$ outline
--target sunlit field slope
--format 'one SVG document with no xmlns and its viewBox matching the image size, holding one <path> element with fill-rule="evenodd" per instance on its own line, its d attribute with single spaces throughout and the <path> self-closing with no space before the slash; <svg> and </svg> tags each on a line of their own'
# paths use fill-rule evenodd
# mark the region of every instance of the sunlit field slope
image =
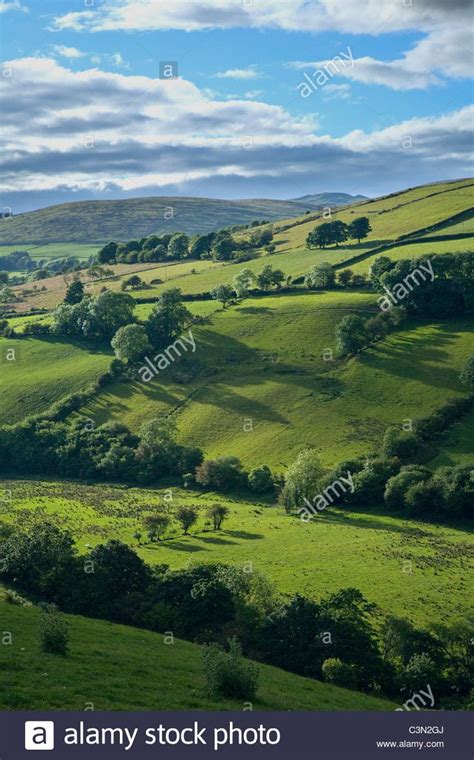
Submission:
<svg viewBox="0 0 474 760">
<path fill-rule="evenodd" d="M 66 339 L 45 337 L 40 339 L 29 337 L 15 340 L 0 338 L 0 393 L 2 400 L 0 407 L 0 424 L 12 424 L 30 415 L 45 411 L 51 404 L 69 394 L 80 390 L 97 379 L 99 375 L 106 371 L 112 357 L 111 349 L 109 354 L 85 344 L 80 344 Z"/>
<path fill-rule="evenodd" d="M 277 468 L 289 465 L 301 449 L 316 448 L 325 464 L 331 465 L 353 455 L 363 454 L 378 446 L 386 426 L 429 414 L 451 398 L 465 393 L 457 376 L 471 350 L 472 322 L 467 319 L 435 324 L 412 322 L 357 358 L 347 362 L 335 361 L 334 329 L 341 318 L 348 313 L 370 314 L 376 306 L 373 294 L 334 292 L 248 299 L 240 305 L 215 312 L 204 325 L 193 327 L 197 350 L 193 355 L 194 369 L 188 370 L 185 357 L 149 383 L 140 380 L 109 386 L 81 411 L 101 423 L 113 418 L 124 422 L 136 430 L 144 420 L 162 413 L 173 413 L 176 417 L 181 440 L 202 447 L 208 456 L 227 454 L 239 456 L 246 465 L 253 466 L 265 463 Z"/>
<path fill-rule="evenodd" d="M 162 635 L 106 622 L 68 615 L 70 638 L 69 653 L 65 658 L 42 653 L 38 643 L 39 614 L 37 609 L 13 606 L 0 601 L 0 619 L 4 628 L 12 632 L 13 645 L 0 648 L 0 709 L 59 710 L 82 710 L 89 709 L 100 710 L 242 710 L 244 703 L 225 699 L 213 700 L 206 695 L 202 664 L 202 653 L 199 646 L 175 638 L 173 645 L 166 644 Z M 390 702 L 294 675 L 273 667 L 259 664 L 260 686 L 253 708 L 261 710 L 387 710 L 395 708 Z"/>
<path fill-rule="evenodd" d="M 280 507 L 212 493 L 198 494 L 171 486 L 172 502 L 169 491 L 160 490 L 30 481 L 6 481 L 2 484 L 12 494 L 12 500 L 4 507 L 2 518 L 9 522 L 21 521 L 26 530 L 45 519 L 71 531 L 76 538 L 79 551 L 114 538 L 127 542 L 150 564 L 167 564 L 174 569 L 188 567 L 194 563 L 217 561 L 242 566 L 250 561 L 254 570 L 263 572 L 284 595 L 298 593 L 317 599 L 345 587 L 357 587 L 371 601 L 376 602 L 384 612 L 405 617 L 425 626 L 434 621 L 462 617 L 468 613 L 472 600 L 469 594 L 469 562 L 473 552 L 472 534 L 460 527 L 441 526 L 404 519 L 374 511 L 327 510 L 311 523 L 304 523 L 295 515 L 287 515 Z M 138 528 L 144 536 L 143 517 L 154 512 L 158 504 L 164 505 L 171 517 L 180 504 L 198 507 L 200 517 L 188 536 L 184 536 L 180 527 L 174 521 L 165 540 L 158 543 L 138 545 L 134 535 Z M 206 523 L 206 509 L 217 501 L 230 507 L 230 514 L 221 531 L 213 532 Z"/>
</svg>

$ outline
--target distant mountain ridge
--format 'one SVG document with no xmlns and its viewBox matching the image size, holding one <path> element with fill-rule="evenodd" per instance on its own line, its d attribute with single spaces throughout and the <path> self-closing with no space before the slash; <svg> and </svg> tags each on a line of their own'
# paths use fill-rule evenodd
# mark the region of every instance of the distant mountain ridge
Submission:
<svg viewBox="0 0 474 760">
<path fill-rule="evenodd" d="M 345 193 L 329 193 L 309 194 L 291 200 L 295 203 L 302 204 L 317 209 L 351 204 L 356 202 L 368 200 L 370 199 L 366 196 L 362 195 L 353 195 Z"/>
<path fill-rule="evenodd" d="M 123 241 L 141 238 L 148 235 L 179 231 L 189 234 L 201 234 L 236 225 L 248 224 L 256 220 L 275 221 L 304 214 L 308 210 L 351 203 L 364 197 L 341 193 L 323 193 L 292 200 L 253 199 L 235 200 L 225 200 L 194 197 L 167 196 L 112 200 L 93 200 L 69 202 L 19 214 L 0 220 L 0 245 L 46 244 L 58 242 L 81 243 L 99 243 L 111 240 Z"/>
</svg>

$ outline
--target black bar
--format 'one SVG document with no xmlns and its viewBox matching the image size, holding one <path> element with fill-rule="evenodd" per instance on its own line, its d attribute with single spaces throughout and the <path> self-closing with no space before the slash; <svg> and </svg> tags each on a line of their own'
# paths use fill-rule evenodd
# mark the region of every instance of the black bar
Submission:
<svg viewBox="0 0 474 760">
<path fill-rule="evenodd" d="M 266 760 L 371 760 L 425 758 L 432 757 L 441 760 L 474 760 L 472 716 L 469 712 L 392 712 L 198 712 L 0 712 L 0 760 L 30 760 L 36 756 L 25 748 L 25 721 L 32 722 L 30 740 L 41 744 L 45 736 L 37 726 L 42 721 L 52 721 L 54 725 L 54 748 L 39 757 L 55 760 L 120 760 L 124 758 L 142 759 L 161 758 L 179 760 L 211 758 Z M 173 742 L 181 729 L 189 729 L 180 737 L 185 741 L 193 741 L 191 745 L 182 742 L 172 745 L 161 745 L 156 730 L 160 725 L 171 730 L 167 737 Z M 377 742 L 423 742 L 422 748 L 405 745 L 388 748 L 377 746 Z M 112 745 L 110 733 L 101 734 L 103 728 L 122 729 L 121 735 L 117 731 Z M 233 726 L 233 740 L 215 748 L 215 743 L 224 740 Z M 206 744 L 194 739 L 194 724 Z M 151 729 L 147 739 L 155 737 L 156 743 L 146 745 L 147 729 Z M 126 727 L 135 738 L 131 746 L 125 731 Z M 64 741 L 76 739 L 83 744 L 69 744 Z M 105 744 L 92 743 L 98 736 Z"/>
</svg>

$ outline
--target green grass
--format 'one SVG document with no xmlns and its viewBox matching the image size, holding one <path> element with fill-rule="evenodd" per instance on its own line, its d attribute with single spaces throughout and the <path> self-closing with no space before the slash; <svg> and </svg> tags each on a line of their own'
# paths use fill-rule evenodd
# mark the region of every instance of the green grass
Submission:
<svg viewBox="0 0 474 760">
<path fill-rule="evenodd" d="M 142 238 L 147 235 L 181 231 L 191 234 L 208 232 L 234 225 L 248 223 L 256 219 L 274 220 L 304 212 L 307 208 L 307 204 L 277 200 L 238 200 L 234 201 L 187 197 L 146 197 L 122 200 L 80 201 L 61 204 L 13 216 L 3 223 L 0 230 L 0 243 L 17 247 L 33 244 L 57 243 L 61 241 L 88 244 L 105 242 L 111 240 L 123 241 Z M 174 217 L 170 219 L 170 208 Z"/>
<path fill-rule="evenodd" d="M 0 245 L 0 257 L 6 255 L 15 250 L 27 250 L 33 259 L 50 259 L 68 256 L 75 256 L 81 259 L 87 259 L 92 255 L 96 255 L 99 249 L 98 244 L 82 244 L 67 242 L 59 242 L 59 243 L 40 245 L 28 244 Z"/>
<path fill-rule="evenodd" d="M 92 349 L 88 346 L 60 339 L 46 338 L 40 339 L 35 338 L 9 339 L 0 338 L 0 391 L 2 398 L 0 414 L 0 424 L 14 423 L 27 416 L 44 411 L 54 402 L 73 392 L 78 391 L 96 380 L 99 375 L 106 371 L 112 356 Z"/>
<path fill-rule="evenodd" d="M 396 196 L 379 199 L 375 201 L 359 204 L 349 209 L 332 212 L 332 218 L 349 223 L 357 216 L 368 216 L 372 229 L 368 238 L 362 242 L 361 247 L 367 247 L 368 243 L 373 245 L 375 241 L 379 244 L 390 241 L 397 237 L 441 222 L 449 217 L 464 211 L 472 206 L 474 196 L 472 179 L 447 185 L 429 186 L 403 192 Z M 328 220 L 324 218 L 306 220 L 302 217 L 283 221 L 281 225 L 292 224 L 289 229 L 279 232 L 275 237 L 275 241 L 279 246 L 279 250 L 304 247 L 307 234 L 317 225 Z M 350 246 L 357 253 L 357 243 Z"/>
<path fill-rule="evenodd" d="M 176 416 L 180 439 L 184 442 L 201 446 L 208 456 L 235 454 L 249 467 L 265 463 L 280 471 L 290 464 L 304 447 L 316 448 L 326 465 L 332 465 L 348 457 L 365 453 L 378 446 L 386 426 L 429 414 L 452 397 L 463 395 L 464 391 L 458 379 L 459 372 L 469 354 L 472 323 L 469 319 L 436 324 L 414 322 L 350 362 L 324 361 L 323 352 L 328 349 L 335 351 L 334 332 L 336 325 L 346 313 L 369 313 L 374 307 L 374 295 L 350 292 L 321 293 L 248 299 L 237 306 L 215 312 L 206 324 L 192 328 L 197 347 L 193 358 L 198 364 L 198 375 L 184 384 L 175 380 L 175 373 L 183 368 L 177 363 L 148 384 L 139 381 L 107 387 L 82 411 L 100 423 L 112 418 L 123 421 L 136 431 L 144 419 L 173 411 Z"/>
<path fill-rule="evenodd" d="M 168 501 L 171 492 L 147 489 L 30 481 L 5 481 L 2 486 L 12 494 L 12 501 L 3 506 L 2 519 L 22 525 L 26 529 L 46 520 L 69 529 L 76 538 L 79 551 L 114 538 L 127 542 L 150 564 L 167 564 L 174 569 L 188 567 L 192 564 L 218 561 L 243 567 L 251 561 L 253 570 L 264 573 L 283 594 L 300 593 L 316 599 L 346 587 L 357 587 L 371 601 L 376 602 L 384 612 L 406 617 L 421 625 L 462 616 L 469 610 L 472 599 L 468 596 L 469 558 L 473 551 L 472 534 L 460 528 L 432 525 L 362 509 L 355 511 L 327 510 L 311 523 L 304 523 L 295 516 L 287 516 L 280 507 L 210 493 L 198 494 L 171 486 L 172 501 Z M 142 519 L 160 503 L 166 505 L 171 515 L 180 504 L 198 506 L 199 521 L 186 538 L 175 521 L 168 539 L 159 543 L 138 546 L 133 535 L 139 527 L 144 535 Z M 217 501 L 230 507 L 230 516 L 219 533 L 206 529 L 205 512 L 208 506 Z"/>
<path fill-rule="evenodd" d="M 178 639 L 166 644 L 162 635 L 106 622 L 69 615 L 70 651 L 66 657 L 42 653 L 38 641 L 38 611 L 34 608 L 12 606 L 0 601 L 0 617 L 3 629 L 12 633 L 12 644 L 0 647 L 0 669 L 1 675 L 0 708 L 8 710 L 133 710 L 241 710 L 245 708 L 244 700 L 211 699 L 206 695 L 200 647 Z M 252 709 L 262 710 L 390 710 L 396 707 L 390 702 L 294 675 L 273 667 L 259 664 L 260 684 Z"/>
<path fill-rule="evenodd" d="M 442 466 L 465 465 L 474 465 L 474 454 L 473 450 L 474 432 L 474 410 L 470 410 L 451 428 L 445 434 L 437 444 L 437 454 L 430 463 L 430 467 L 436 468 Z"/>
<path fill-rule="evenodd" d="M 416 258 L 422 256 L 439 255 L 469 251 L 474 252 L 474 236 L 468 238 L 443 241 L 422 242 L 418 243 L 414 242 L 406 245 L 395 246 L 374 256 L 357 263 L 348 266 L 354 273 L 361 274 L 368 274 L 371 263 L 379 256 L 387 257 L 394 261 Z"/>
</svg>

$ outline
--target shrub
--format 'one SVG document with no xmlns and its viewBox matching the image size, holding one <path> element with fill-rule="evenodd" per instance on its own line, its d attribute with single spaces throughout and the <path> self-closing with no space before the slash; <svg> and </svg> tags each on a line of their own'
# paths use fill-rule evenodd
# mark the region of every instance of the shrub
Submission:
<svg viewBox="0 0 474 760">
<path fill-rule="evenodd" d="M 258 686 L 258 668 L 252 663 L 244 660 L 240 645 L 235 637 L 229 640 L 229 652 L 225 651 L 220 645 L 214 643 L 204 648 L 204 672 L 208 694 L 212 697 L 216 698 L 221 696 L 229 698 L 243 699 L 251 701 L 255 698 Z"/>
<path fill-rule="evenodd" d="M 384 501 L 388 508 L 394 510 L 403 509 L 407 506 L 405 500 L 406 493 L 410 487 L 416 483 L 422 482 L 426 480 L 430 477 L 430 472 L 426 468 L 414 465 L 402 468 L 398 474 L 392 477 L 387 481 L 384 494 Z"/>
<path fill-rule="evenodd" d="M 40 623 L 40 642 L 42 651 L 47 653 L 54 654 L 66 655 L 68 651 L 68 643 L 69 639 L 68 626 L 64 616 L 54 604 L 44 605 L 41 616 Z"/>
<path fill-rule="evenodd" d="M 176 513 L 176 518 L 182 526 L 184 534 L 186 535 L 190 527 L 197 521 L 198 513 L 196 508 L 192 507 L 180 506 Z"/>
<path fill-rule="evenodd" d="M 196 481 L 201 485 L 224 491 L 238 486 L 242 483 L 244 476 L 241 461 L 236 457 L 228 456 L 220 457 L 215 460 L 206 460 L 196 468 Z"/>
<path fill-rule="evenodd" d="M 33 323 L 28 323 L 24 326 L 23 333 L 26 335 L 44 335 L 50 333 L 50 328 L 47 323 L 37 322 L 31 322 Z"/>
<path fill-rule="evenodd" d="M 435 514 L 443 510 L 444 504 L 444 497 L 442 485 L 440 483 L 429 480 L 415 483 L 407 490 L 405 497 L 405 502 L 410 513 L 414 515 L 424 514 L 431 515 Z"/>
<path fill-rule="evenodd" d="M 20 595 L 16 592 L 9 589 L 5 591 L 5 595 L 4 597 L 7 604 L 18 606 L 22 606 L 29 607 L 33 606 L 31 602 Z"/>
<path fill-rule="evenodd" d="M 356 689 L 358 681 L 357 668 L 355 665 L 344 662 L 338 658 L 329 658 L 323 662 L 322 669 L 323 676 L 325 681 L 334 685 L 351 689 Z"/>
<path fill-rule="evenodd" d="M 474 354 L 472 354 L 467 360 L 459 376 L 462 383 L 469 388 L 474 389 Z"/>
<path fill-rule="evenodd" d="M 228 516 L 230 512 L 228 508 L 223 505 L 219 504 L 214 504 L 206 511 L 206 516 L 213 520 L 213 526 L 214 530 L 220 530 L 221 526 L 223 522 Z"/>
<path fill-rule="evenodd" d="M 410 461 L 414 459 L 420 448 L 420 443 L 417 437 L 413 432 L 403 431 L 399 431 L 394 428 L 387 428 L 383 439 L 382 452 L 385 457 L 397 457 L 403 460 Z"/>
<path fill-rule="evenodd" d="M 264 493 L 273 489 L 274 485 L 274 480 L 270 469 L 267 465 L 263 465 L 252 469 L 248 476 L 248 485 L 251 490 L 256 493 Z"/>
</svg>

